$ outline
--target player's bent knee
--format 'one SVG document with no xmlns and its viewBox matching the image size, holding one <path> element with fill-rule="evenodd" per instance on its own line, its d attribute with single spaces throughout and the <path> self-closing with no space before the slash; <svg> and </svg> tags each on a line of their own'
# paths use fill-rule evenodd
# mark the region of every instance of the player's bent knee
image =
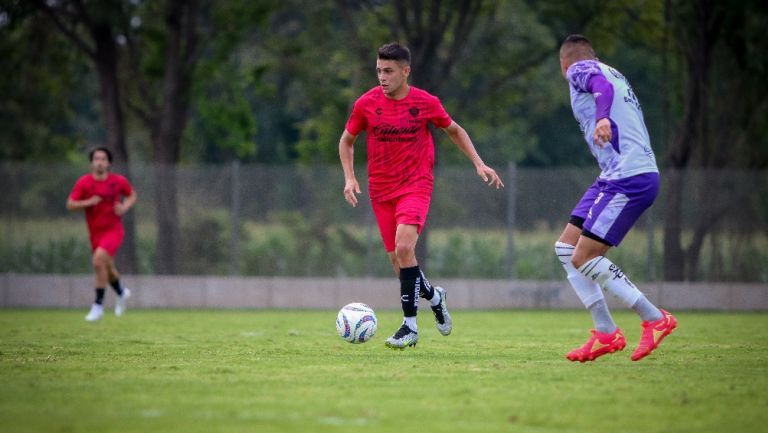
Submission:
<svg viewBox="0 0 768 433">
<path fill-rule="evenodd" d="M 571 259 L 571 264 L 577 269 L 581 268 L 585 263 L 598 256 L 591 256 L 588 254 L 586 254 L 582 251 L 578 250 L 574 250 Z"/>
<path fill-rule="evenodd" d="M 401 260 L 409 258 L 415 255 L 415 245 L 411 243 L 397 243 L 395 249 L 395 254 L 398 260 Z"/>
<path fill-rule="evenodd" d="M 554 250 L 557 257 L 561 264 L 565 266 L 570 264 L 572 255 L 575 248 L 574 246 L 560 241 L 557 241 L 554 245 Z"/>
<path fill-rule="evenodd" d="M 92 260 L 92 264 L 95 269 L 109 269 L 110 258 L 108 255 L 100 252 L 96 252 L 93 256 Z"/>
</svg>

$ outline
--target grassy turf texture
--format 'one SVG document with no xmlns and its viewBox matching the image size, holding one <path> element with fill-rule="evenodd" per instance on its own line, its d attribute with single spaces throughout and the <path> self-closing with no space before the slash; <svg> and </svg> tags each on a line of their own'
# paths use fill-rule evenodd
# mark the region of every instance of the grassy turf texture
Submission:
<svg viewBox="0 0 768 433">
<path fill-rule="evenodd" d="M 83 310 L 0 310 L 0 432 L 399 432 L 764 432 L 768 421 L 768 314 L 675 313 L 681 324 L 650 357 L 635 363 L 628 359 L 640 336 L 639 320 L 628 311 L 614 314 L 629 340 L 626 350 L 585 364 L 567 362 L 565 352 L 586 341 L 591 323 L 585 311 L 532 311 L 454 312 L 454 333 L 446 338 L 438 335 L 429 312 L 422 309 L 419 345 L 399 352 L 384 347 L 383 342 L 400 325 L 399 313 L 379 311 L 379 330 L 372 340 L 359 346 L 346 343 L 335 334 L 335 311 L 130 311 L 119 320 L 110 312 L 98 323 L 85 323 Z"/>
</svg>

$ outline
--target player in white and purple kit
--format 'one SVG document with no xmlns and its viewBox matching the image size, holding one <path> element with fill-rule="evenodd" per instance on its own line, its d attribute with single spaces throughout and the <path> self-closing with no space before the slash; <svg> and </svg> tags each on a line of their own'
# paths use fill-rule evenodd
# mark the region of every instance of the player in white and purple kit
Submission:
<svg viewBox="0 0 768 433">
<path fill-rule="evenodd" d="M 641 215 L 655 201 L 659 186 L 659 174 L 639 102 L 625 77 L 615 69 L 599 62 L 589 41 L 582 35 L 571 35 L 561 44 L 560 55 L 561 71 L 569 84 L 572 109 L 590 149 L 601 169 L 600 174 L 571 212 L 570 220 L 555 246 L 556 253 L 567 273 L 567 278 L 580 299 L 591 314 L 595 325 L 590 338 L 584 345 L 569 352 L 566 357 L 572 361 L 591 361 L 602 355 L 622 350 L 626 345 L 625 336 L 612 319 L 602 291 L 611 292 L 641 316 L 643 329 L 639 345 L 630 358 L 635 362 L 650 354 L 677 325 L 677 320 L 669 313 L 656 307 L 639 291 L 618 266 L 604 256 L 610 247 L 618 245 Z"/>
</svg>

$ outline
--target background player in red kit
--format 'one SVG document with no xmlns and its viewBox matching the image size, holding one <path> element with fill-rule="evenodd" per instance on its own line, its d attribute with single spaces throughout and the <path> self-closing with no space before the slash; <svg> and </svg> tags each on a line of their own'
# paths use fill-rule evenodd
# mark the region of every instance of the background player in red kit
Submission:
<svg viewBox="0 0 768 433">
<path fill-rule="evenodd" d="M 379 48 L 376 69 L 379 85 L 365 93 L 357 100 L 340 140 L 339 152 L 345 178 L 344 197 L 353 206 L 357 206 L 360 187 L 354 173 L 354 143 L 358 134 L 365 129 L 367 136 L 369 194 L 386 251 L 400 280 L 401 298 L 404 320 L 401 328 L 384 343 L 391 348 L 402 348 L 415 345 L 419 339 L 416 321 L 418 295 L 430 301 L 439 333 L 449 335 L 452 329 L 452 322 L 446 306 L 446 294 L 444 288 L 431 286 L 419 267 L 414 253 L 418 237 L 425 224 L 433 187 L 434 146 L 429 127 L 430 123 L 442 129 L 473 163 L 479 176 L 490 185 L 499 188 L 504 186 L 496 172 L 482 161 L 466 131 L 451 119 L 444 109 L 439 99 L 423 90 L 410 86 L 407 81 L 410 71 L 410 53 L 408 49 L 392 42 Z"/>
<path fill-rule="evenodd" d="M 103 315 L 103 301 L 107 282 L 111 285 L 118 296 L 115 307 L 115 316 L 121 316 L 126 308 L 126 300 L 130 295 L 130 289 L 121 287 L 118 272 L 115 266 L 114 257 L 123 241 L 124 231 L 121 218 L 136 202 L 137 194 L 125 177 L 109 172 L 113 157 L 108 149 L 100 147 L 92 150 L 89 154 L 91 172 L 78 179 L 67 201 L 67 210 L 74 211 L 84 209 L 88 228 L 92 251 L 92 262 L 95 274 L 96 294 L 95 301 L 86 317 L 87 322 L 99 320 Z"/>
</svg>

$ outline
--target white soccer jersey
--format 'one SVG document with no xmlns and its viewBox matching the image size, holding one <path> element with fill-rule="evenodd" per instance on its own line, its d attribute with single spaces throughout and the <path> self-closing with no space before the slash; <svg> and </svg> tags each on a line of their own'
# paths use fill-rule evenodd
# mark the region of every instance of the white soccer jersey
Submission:
<svg viewBox="0 0 768 433">
<path fill-rule="evenodd" d="M 621 179 L 644 173 L 658 172 L 655 157 L 650 144 L 649 134 L 645 125 L 640 105 L 629 83 L 623 75 L 613 68 L 594 60 L 587 60 L 574 63 L 567 70 L 572 109 L 575 117 L 579 123 L 590 150 L 596 159 L 602 171 L 599 177 L 609 180 Z M 590 78 L 596 75 L 602 75 L 612 85 L 614 93 L 609 116 L 613 132 L 611 143 L 601 147 L 594 143 L 593 136 L 596 124 L 596 108 L 595 96 L 587 90 Z"/>
</svg>

